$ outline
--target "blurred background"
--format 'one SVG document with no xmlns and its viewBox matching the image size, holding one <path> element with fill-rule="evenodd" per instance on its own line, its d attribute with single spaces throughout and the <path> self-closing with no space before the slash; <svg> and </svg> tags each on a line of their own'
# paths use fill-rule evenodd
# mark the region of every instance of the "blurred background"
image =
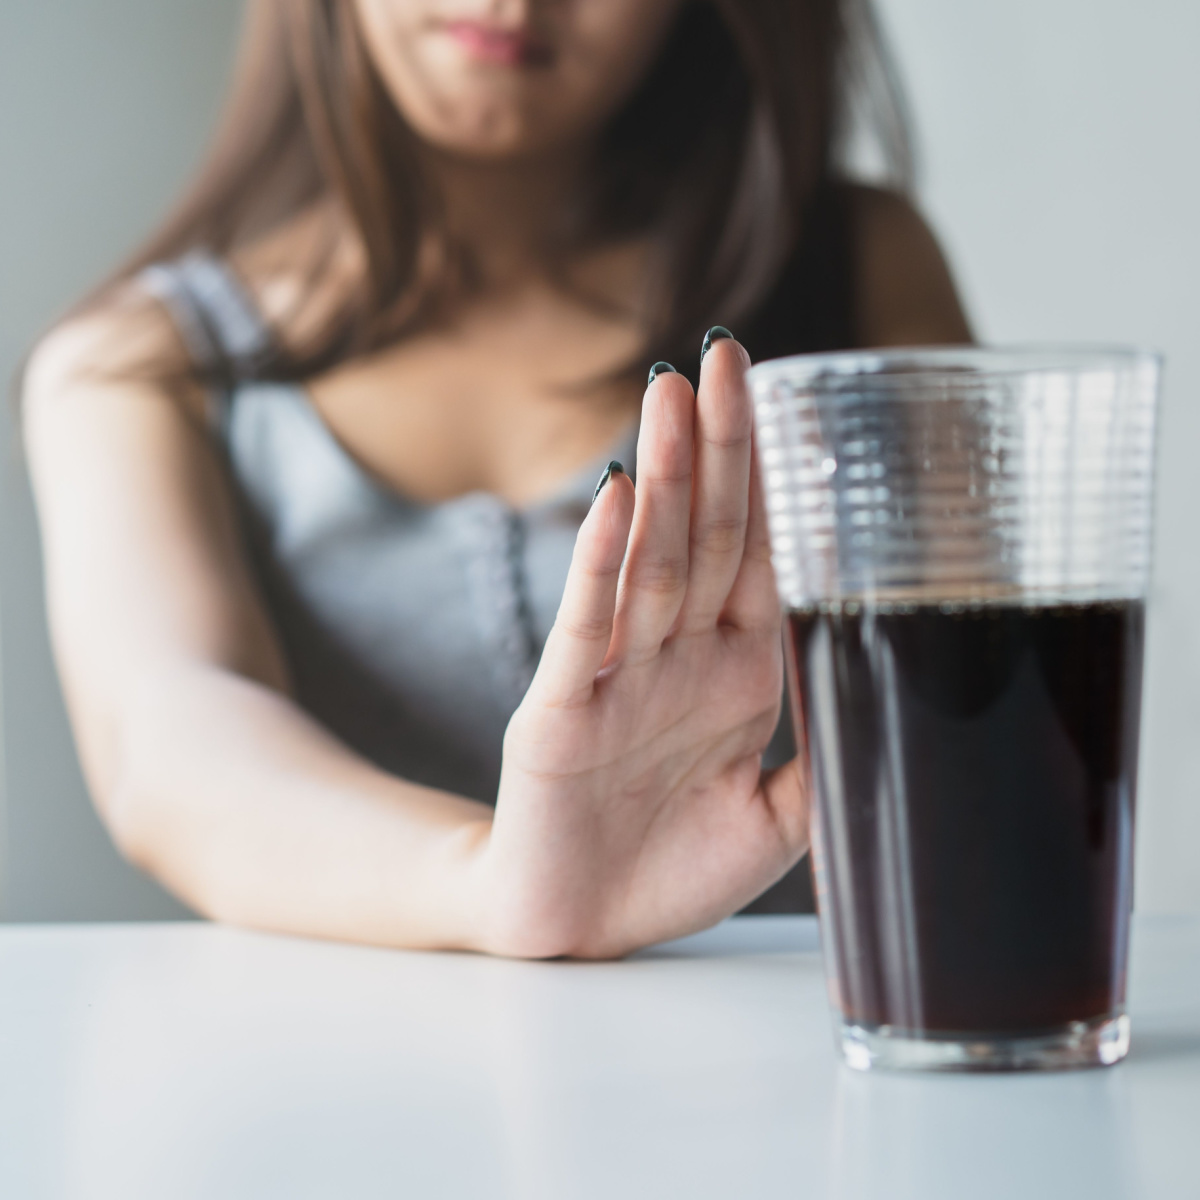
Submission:
<svg viewBox="0 0 1200 1200">
<path fill-rule="evenodd" d="M 1143 911 L 1200 911 L 1200 589 L 1200 164 L 1193 125 L 1200 108 L 1200 6 L 1189 0 L 1010 0 L 1004 5 L 965 4 L 960 0 L 878 0 L 908 86 L 922 151 L 920 201 L 948 250 L 979 338 L 993 342 L 1068 341 L 1136 343 L 1166 351 L 1168 367 L 1160 456 L 1157 565 L 1152 601 L 1139 818 L 1136 906 Z M 1 0 L 0 5 L 0 379 L 7 383 L 36 333 L 130 249 L 163 211 L 199 154 L 226 80 L 242 5 L 238 0 Z M 186 911 L 117 857 L 87 801 L 53 672 L 42 607 L 39 549 L 12 404 L 0 408 L 0 643 L 3 745 L 0 784 L 0 918 L 13 921 L 102 920 L 180 916 Z"/>
</svg>

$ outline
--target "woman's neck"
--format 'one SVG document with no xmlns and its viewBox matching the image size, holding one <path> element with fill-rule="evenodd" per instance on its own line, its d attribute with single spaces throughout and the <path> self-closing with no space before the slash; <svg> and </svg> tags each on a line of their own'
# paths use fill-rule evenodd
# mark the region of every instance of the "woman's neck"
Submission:
<svg viewBox="0 0 1200 1200">
<path fill-rule="evenodd" d="M 440 193 L 450 234 L 470 253 L 486 284 L 500 286 L 525 280 L 537 273 L 555 231 L 560 228 L 584 166 L 584 153 L 563 153 L 517 162 L 491 162 L 458 158 L 427 150 L 426 166 Z"/>
</svg>

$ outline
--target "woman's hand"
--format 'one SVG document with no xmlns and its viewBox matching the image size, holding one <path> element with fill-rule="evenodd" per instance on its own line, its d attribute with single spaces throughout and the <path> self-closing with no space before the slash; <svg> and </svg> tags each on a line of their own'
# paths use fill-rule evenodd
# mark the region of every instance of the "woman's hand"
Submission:
<svg viewBox="0 0 1200 1200">
<path fill-rule="evenodd" d="M 716 341 L 704 359 L 698 398 L 681 374 L 661 374 L 646 392 L 638 451 L 638 483 L 615 473 L 581 527 L 562 603 L 535 679 L 508 727 L 496 814 L 474 864 L 480 949 L 507 955 L 607 957 L 706 927 L 743 906 L 787 871 L 806 850 L 808 804 L 794 763 L 764 777 L 759 762 L 779 716 L 782 681 L 781 616 L 770 561 L 764 506 L 752 460 L 752 412 L 742 376 L 748 359 L 736 341 Z"/>
</svg>

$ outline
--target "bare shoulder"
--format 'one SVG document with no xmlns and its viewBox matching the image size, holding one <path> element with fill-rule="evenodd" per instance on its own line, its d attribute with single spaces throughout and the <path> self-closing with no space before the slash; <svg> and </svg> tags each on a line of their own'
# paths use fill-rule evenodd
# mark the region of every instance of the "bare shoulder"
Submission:
<svg viewBox="0 0 1200 1200">
<path fill-rule="evenodd" d="M 858 325 L 863 343 L 870 345 L 954 344 L 972 341 L 971 333 L 947 260 L 933 231 L 911 201 L 900 193 L 858 184 L 850 189 L 852 221 L 857 252 Z"/>
<path fill-rule="evenodd" d="M 101 393 L 112 396 L 135 392 L 142 396 L 157 391 L 189 418 L 202 421 L 206 402 L 203 387 L 188 380 L 188 357 L 172 321 L 161 305 L 134 285 L 127 285 L 110 298 L 62 321 L 42 337 L 30 354 L 21 381 L 21 408 L 28 419 L 48 410 L 59 410 Z"/>
</svg>

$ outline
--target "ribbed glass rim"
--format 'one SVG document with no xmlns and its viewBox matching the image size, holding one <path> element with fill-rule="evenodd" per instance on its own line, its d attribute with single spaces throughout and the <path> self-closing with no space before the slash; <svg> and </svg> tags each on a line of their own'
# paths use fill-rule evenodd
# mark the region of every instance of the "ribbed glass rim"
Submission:
<svg viewBox="0 0 1200 1200">
<path fill-rule="evenodd" d="M 932 374 L 969 371 L 977 377 L 995 377 L 1029 373 L 1110 369 L 1126 372 L 1148 369 L 1161 370 L 1164 356 L 1155 350 L 1129 346 L 1050 344 L 1046 345 L 980 346 L 914 346 L 864 349 L 804 354 L 767 360 L 752 366 L 746 374 L 752 386 L 786 381 L 798 387 L 831 377 L 884 376 L 920 371 Z"/>
</svg>

